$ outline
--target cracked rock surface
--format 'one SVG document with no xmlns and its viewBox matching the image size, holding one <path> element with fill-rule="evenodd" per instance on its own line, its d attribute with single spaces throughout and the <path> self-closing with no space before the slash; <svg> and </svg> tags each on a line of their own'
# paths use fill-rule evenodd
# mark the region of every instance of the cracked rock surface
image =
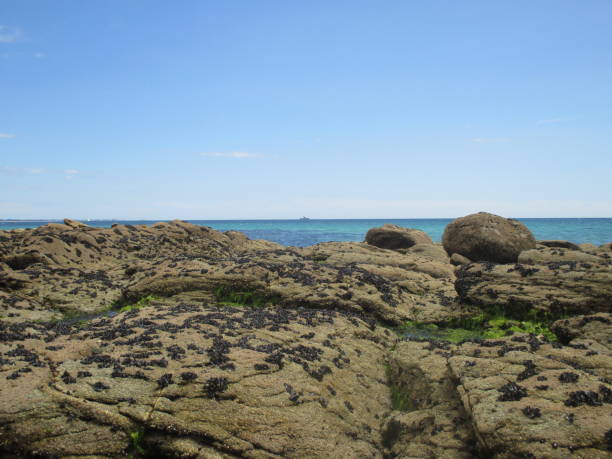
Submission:
<svg viewBox="0 0 612 459">
<path fill-rule="evenodd" d="M 481 449 L 501 458 L 522 457 L 563 457 L 598 458 L 609 457 L 608 431 L 612 428 L 612 384 L 612 356 L 606 348 L 593 341 L 575 341 L 566 346 L 541 342 L 535 337 L 518 336 L 514 338 L 480 343 L 466 343 L 458 347 L 449 360 L 452 376 L 458 380 L 457 390 L 466 410 L 470 415 Z"/>
<path fill-rule="evenodd" d="M 551 329 L 557 336 L 561 342 L 568 343 L 575 339 L 584 339 L 597 342 L 612 351 L 612 314 L 608 313 L 600 313 L 591 315 L 582 315 L 556 321 L 552 324 Z"/>
<path fill-rule="evenodd" d="M 393 378 L 409 400 L 408 407 L 404 412 L 394 411 L 383 429 L 384 446 L 391 457 L 428 457 L 565 458 L 610 458 L 609 433 L 612 427 L 612 354 L 607 348 L 592 340 L 575 340 L 566 346 L 542 341 L 532 335 L 517 335 L 510 338 L 464 343 L 460 345 L 432 341 L 400 343 L 390 356 L 390 365 Z"/>
<path fill-rule="evenodd" d="M 591 254 L 569 250 L 547 247 L 522 252 L 519 259 L 525 262 L 508 264 L 476 263 L 464 265 L 457 272 L 456 288 L 462 301 L 477 305 L 496 305 L 508 310 L 524 311 L 535 310 L 557 314 L 587 314 L 599 312 L 612 312 L 612 260 L 606 252 L 600 251 Z"/>
<path fill-rule="evenodd" d="M 250 240 L 240 233 L 232 231 L 224 233 L 180 221 L 151 225 L 116 225 L 111 228 L 95 228 L 73 222 L 69 225 L 49 224 L 32 230 L 4 232 L 0 237 L 0 315 L 8 321 L 60 319 L 65 314 L 77 315 L 98 313 L 118 302 L 130 302 L 151 294 L 166 297 L 179 302 L 186 298 L 208 300 L 219 287 L 242 291 L 246 290 L 281 304 L 340 309 L 368 313 L 380 320 L 398 324 L 406 320 L 441 321 L 464 315 L 470 310 L 458 304 L 454 287 L 455 273 L 448 261 L 439 258 L 439 248 L 433 245 L 429 251 L 403 253 L 374 247 L 364 243 L 326 243 L 304 248 L 285 247 L 266 241 Z"/>
<path fill-rule="evenodd" d="M 14 326 L 3 331 L 12 333 L 12 341 L 0 343 L 2 391 L 0 414 L 2 450 L 18 455 L 36 454 L 46 456 L 95 455 L 119 456 L 131 450 L 130 432 L 143 431 L 143 448 L 157 448 L 172 457 L 214 451 L 221 457 L 322 457 L 334 450 L 339 457 L 378 457 L 381 417 L 391 409 L 383 364 L 385 348 L 396 339 L 387 329 L 376 328 L 354 315 L 333 311 L 283 308 L 243 309 L 184 304 L 170 307 L 150 307 L 92 321 L 84 327 L 59 330 L 37 325 L 21 328 Z"/>
</svg>

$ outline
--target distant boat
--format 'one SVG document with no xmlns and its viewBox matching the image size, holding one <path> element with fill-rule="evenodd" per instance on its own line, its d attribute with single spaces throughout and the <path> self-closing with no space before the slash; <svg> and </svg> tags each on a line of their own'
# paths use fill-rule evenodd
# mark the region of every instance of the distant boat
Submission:
<svg viewBox="0 0 612 459">
<path fill-rule="evenodd" d="M 308 221 L 311 219 L 309 218 L 304 216 L 300 218 L 299 221 Z"/>
</svg>

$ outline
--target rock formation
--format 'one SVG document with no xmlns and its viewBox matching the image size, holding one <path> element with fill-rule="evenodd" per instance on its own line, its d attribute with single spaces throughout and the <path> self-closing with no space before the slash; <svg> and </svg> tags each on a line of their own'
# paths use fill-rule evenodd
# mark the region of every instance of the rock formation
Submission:
<svg viewBox="0 0 612 459">
<path fill-rule="evenodd" d="M 138 457 L 267 458 L 554 457 L 607 458 L 612 447 L 612 342 L 610 309 L 612 265 L 608 247 L 577 247 L 556 241 L 526 247 L 510 264 L 477 263 L 457 251 L 446 254 L 440 246 L 411 234 L 410 246 L 402 228 L 392 250 L 367 243 L 326 243 L 300 248 L 253 240 L 234 230 L 225 233 L 179 221 L 146 226 L 117 225 L 105 229 L 69 220 L 29 230 L 0 232 L 0 438 L 0 457 Z M 460 343 L 402 337 L 389 328 L 412 320 L 431 325 L 467 319 L 494 305 L 523 316 L 581 314 L 557 320 L 551 327 L 560 342 L 518 332 L 496 340 L 471 339 Z"/>
<path fill-rule="evenodd" d="M 464 314 L 461 307 L 453 303 L 455 297 L 453 268 L 447 262 L 420 252 L 405 254 L 356 243 L 326 243 L 307 248 L 288 248 L 265 241 L 253 241 L 235 232 L 222 233 L 182 221 L 144 226 L 115 226 L 109 229 L 55 225 L 49 225 L 26 232 L 13 233 L 0 239 L 0 284 L 7 287 L 3 303 L 7 309 L 5 317 L 15 321 L 36 311 L 46 320 L 59 318 L 64 314 L 98 313 L 118 302 L 134 301 L 148 295 L 171 297 L 170 301 L 181 301 L 186 298 L 212 299 L 218 289 L 249 292 L 273 300 L 276 304 L 305 305 L 313 307 L 329 307 L 368 313 L 381 320 L 398 324 L 406 320 L 442 321 Z"/>
<path fill-rule="evenodd" d="M 432 240 L 425 232 L 416 229 L 406 228 L 391 224 L 386 224 L 381 227 L 373 228 L 368 231 L 365 238 L 365 242 L 374 246 L 387 249 L 406 249 L 418 244 L 433 244 Z"/>
<path fill-rule="evenodd" d="M 341 457 L 375 457 L 380 443 L 380 416 L 391 410 L 384 370 L 384 350 L 395 340 L 389 330 L 377 328 L 357 317 L 326 310 L 318 311 L 300 308 L 252 309 L 181 304 L 173 307 L 152 307 L 94 320 L 80 328 L 4 327 L 1 348 L 3 389 L 0 399 L 0 419 L 3 450 L 14 454 L 51 456 L 104 455 L 116 457 L 133 447 L 132 435 L 143 435 L 141 448 L 160 450 L 171 456 L 230 457 L 323 457 L 333 450 Z"/>
<path fill-rule="evenodd" d="M 519 257 L 524 263 L 503 264 L 475 263 L 463 266 L 457 273 L 456 287 L 462 302 L 483 306 L 499 306 L 510 312 L 524 313 L 532 310 L 554 315 L 573 314 L 588 314 L 594 312 L 612 312 L 612 259 L 604 253 L 600 255 L 591 255 L 584 252 L 554 248 L 545 248 L 522 252 Z"/>
<path fill-rule="evenodd" d="M 456 253 L 475 261 L 503 263 L 516 262 L 521 251 L 536 248 L 536 242 L 530 231 L 520 222 L 484 212 L 481 212 L 456 219 L 447 226 L 444 232 L 442 241 L 445 249 L 450 256 Z"/>
<path fill-rule="evenodd" d="M 511 458 L 518 457 L 561 457 L 602 458 L 609 457 L 609 430 L 612 426 L 611 396 L 612 354 L 604 347 L 593 341 L 573 340 L 567 347 L 557 343 L 551 344 L 529 335 L 518 335 L 511 338 L 464 343 L 460 345 L 437 342 L 401 342 L 392 353 L 390 359 L 396 397 L 405 397 L 407 401 L 402 411 L 393 411 L 382 433 L 388 453 L 392 457 L 483 457 Z"/>
</svg>

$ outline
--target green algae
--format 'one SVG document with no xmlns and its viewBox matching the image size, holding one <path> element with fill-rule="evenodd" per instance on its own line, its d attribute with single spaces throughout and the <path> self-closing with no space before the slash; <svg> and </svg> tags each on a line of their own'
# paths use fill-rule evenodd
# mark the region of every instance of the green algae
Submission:
<svg viewBox="0 0 612 459">
<path fill-rule="evenodd" d="M 133 310 L 142 308 L 150 305 L 151 302 L 160 299 L 153 295 L 148 295 L 140 298 L 137 302 L 123 306 L 119 310 L 119 312 L 125 312 Z"/>
<path fill-rule="evenodd" d="M 496 318 L 488 321 L 490 328 L 484 332 L 485 338 L 497 338 L 510 335 L 514 333 L 524 333 L 545 336 L 550 341 L 558 341 L 556 336 L 545 323 L 530 321 L 518 321 L 505 318 Z"/>
<path fill-rule="evenodd" d="M 556 318 L 550 317 L 546 319 L 539 318 L 536 314 L 527 315 L 523 320 L 508 316 L 500 309 L 491 308 L 472 316 L 437 324 L 423 323 L 415 321 L 408 321 L 394 330 L 401 336 L 414 338 L 435 339 L 457 343 L 468 340 L 501 338 L 518 333 L 540 335 L 544 336 L 548 341 L 558 341 L 556 336 L 550 329 L 550 325 Z"/>
<path fill-rule="evenodd" d="M 405 412 L 411 411 L 414 409 L 412 400 L 409 391 L 403 386 L 397 383 L 389 363 L 385 363 L 385 369 L 388 387 L 389 387 L 391 403 L 394 410 Z"/>
<path fill-rule="evenodd" d="M 318 253 L 315 253 L 311 258 L 313 262 L 321 264 L 327 263 L 326 262 L 329 257 L 329 255 L 322 254 Z"/>
<path fill-rule="evenodd" d="M 128 459 L 133 459 L 145 457 L 149 457 L 149 453 L 143 446 L 143 441 L 145 433 L 144 429 L 140 429 L 135 431 L 129 432 L 132 453 L 127 455 Z"/>
<path fill-rule="evenodd" d="M 279 300 L 278 298 L 272 295 L 264 295 L 252 289 L 226 285 L 222 285 L 215 288 L 214 293 L 217 303 L 224 306 L 241 307 L 262 308 L 269 304 L 277 304 Z"/>
</svg>

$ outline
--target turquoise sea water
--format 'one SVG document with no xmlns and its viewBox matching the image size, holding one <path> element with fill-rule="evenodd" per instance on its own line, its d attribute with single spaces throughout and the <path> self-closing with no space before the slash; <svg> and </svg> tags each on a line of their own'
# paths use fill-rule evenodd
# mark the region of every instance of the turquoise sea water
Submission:
<svg viewBox="0 0 612 459">
<path fill-rule="evenodd" d="M 211 227 L 220 231 L 235 230 L 243 232 L 252 239 L 264 239 L 280 243 L 284 245 L 305 246 L 328 241 L 362 241 L 368 229 L 387 223 L 393 223 L 401 226 L 419 229 L 428 233 L 434 241 L 440 241 L 445 227 L 453 219 L 342 219 L 334 220 L 330 219 L 320 220 L 188 220 L 193 223 Z M 612 218 L 570 218 L 540 219 L 528 218 L 520 219 L 533 233 L 536 239 L 561 239 L 579 243 L 592 243 L 597 245 L 612 241 Z M 8 229 L 37 227 L 50 221 L 40 221 L 16 222 L 0 221 L 0 230 Z M 101 220 L 84 222 L 91 226 L 110 227 L 112 223 L 133 224 L 153 224 L 155 220 L 148 221 Z"/>
</svg>

